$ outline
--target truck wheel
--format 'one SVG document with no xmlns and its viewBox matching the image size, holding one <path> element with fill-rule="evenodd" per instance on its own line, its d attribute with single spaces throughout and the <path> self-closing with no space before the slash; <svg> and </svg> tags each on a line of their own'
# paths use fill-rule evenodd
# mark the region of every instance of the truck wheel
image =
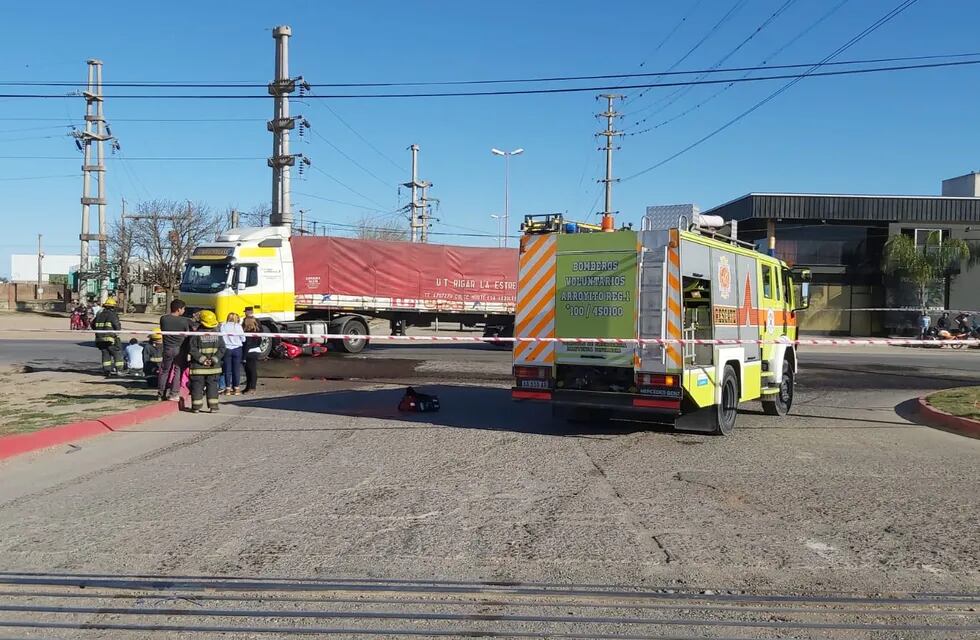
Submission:
<svg viewBox="0 0 980 640">
<path fill-rule="evenodd" d="M 351 317 L 341 324 L 339 334 L 355 336 L 354 335 L 366 336 L 362 338 L 346 338 L 333 341 L 339 348 L 342 352 L 352 354 L 359 353 L 364 350 L 367 345 L 369 332 L 367 324 L 359 318 Z"/>
<path fill-rule="evenodd" d="M 714 407 L 713 424 L 713 434 L 718 435 L 730 435 L 734 429 L 738 411 L 739 395 L 739 387 L 738 378 L 732 365 L 725 365 L 721 386 L 721 401 Z"/>
<path fill-rule="evenodd" d="M 789 362 L 783 361 L 782 374 L 779 389 L 779 393 L 774 396 L 774 400 L 763 400 L 762 402 L 764 413 L 768 415 L 779 416 L 784 416 L 789 413 L 792 406 L 794 391 L 794 375 Z"/>
<path fill-rule="evenodd" d="M 270 337 L 261 337 L 259 345 L 260 350 L 259 355 L 259 359 L 262 360 L 268 359 L 271 355 L 277 339 Z M 274 333 L 279 331 L 279 329 L 273 325 L 263 324 L 263 328 L 270 333 Z"/>
</svg>

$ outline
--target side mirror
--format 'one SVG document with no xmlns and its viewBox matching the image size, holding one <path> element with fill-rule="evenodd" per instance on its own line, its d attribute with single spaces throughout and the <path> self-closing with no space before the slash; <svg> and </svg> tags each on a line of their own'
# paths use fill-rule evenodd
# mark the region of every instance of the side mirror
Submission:
<svg viewBox="0 0 980 640">
<path fill-rule="evenodd" d="M 805 281 L 801 283 L 801 292 L 800 299 L 796 308 L 796 311 L 808 309 L 810 305 L 810 295 L 809 291 L 810 283 Z"/>
<path fill-rule="evenodd" d="M 244 282 L 238 282 L 235 288 L 237 292 L 238 291 L 244 291 L 246 287 L 246 283 Z"/>
</svg>

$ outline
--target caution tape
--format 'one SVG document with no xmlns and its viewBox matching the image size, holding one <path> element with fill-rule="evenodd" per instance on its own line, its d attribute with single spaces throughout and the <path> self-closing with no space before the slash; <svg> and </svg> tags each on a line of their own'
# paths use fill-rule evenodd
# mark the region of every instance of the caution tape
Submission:
<svg viewBox="0 0 980 640">
<path fill-rule="evenodd" d="M 805 311 L 809 313 L 830 312 L 856 311 L 867 312 L 907 312 L 921 313 L 923 312 L 936 314 L 939 313 L 957 313 L 980 314 L 980 311 L 975 310 L 957 309 L 950 309 L 938 307 L 928 307 L 924 309 L 920 307 L 880 307 L 848 308 L 823 307 L 818 309 L 806 309 Z"/>
<path fill-rule="evenodd" d="M 980 338 L 953 338 L 936 340 L 875 338 L 799 338 L 792 340 L 784 337 L 771 340 L 761 339 L 633 338 L 583 337 L 519 337 L 451 336 L 425 335 L 421 336 L 272 332 L 250 333 L 236 333 L 193 331 L 149 331 L 145 329 L 97 330 L 39 329 L 15 328 L 11 329 L 0 329 L 0 332 L 96 334 L 157 334 L 167 336 L 226 336 L 312 340 L 367 340 L 373 342 L 444 342 L 467 343 L 514 343 L 537 342 L 586 344 L 643 345 L 688 344 L 699 345 L 730 345 L 751 344 L 755 345 L 788 344 L 816 346 L 861 345 L 921 346 L 951 344 L 959 346 L 980 346 Z"/>
</svg>

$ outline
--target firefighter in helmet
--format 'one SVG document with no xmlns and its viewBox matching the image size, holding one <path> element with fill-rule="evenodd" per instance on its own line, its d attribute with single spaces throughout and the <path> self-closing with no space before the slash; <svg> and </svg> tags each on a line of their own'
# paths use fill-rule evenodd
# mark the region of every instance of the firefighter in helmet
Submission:
<svg viewBox="0 0 980 640">
<path fill-rule="evenodd" d="M 218 377 L 222 372 L 222 363 L 225 347 L 222 335 L 193 335 L 189 338 L 191 409 L 192 413 L 200 411 L 203 407 L 206 395 L 208 407 L 212 412 L 218 411 Z M 216 332 L 218 325 L 217 316 L 211 310 L 203 310 L 199 316 L 198 332 Z"/>
<path fill-rule="evenodd" d="M 144 373 L 147 382 L 147 386 L 151 388 L 157 388 L 158 384 L 158 378 L 163 357 L 162 335 L 159 328 L 155 328 L 152 333 L 148 336 L 148 340 L 143 347 Z"/>
<path fill-rule="evenodd" d="M 112 296 L 104 301 L 101 311 L 94 317 L 93 328 L 97 331 L 105 331 L 105 333 L 96 333 L 95 342 L 101 353 L 101 359 L 102 369 L 107 377 L 117 376 L 124 365 L 123 354 L 119 336 L 115 332 L 121 330 L 121 324 L 116 309 L 116 301 Z"/>
</svg>

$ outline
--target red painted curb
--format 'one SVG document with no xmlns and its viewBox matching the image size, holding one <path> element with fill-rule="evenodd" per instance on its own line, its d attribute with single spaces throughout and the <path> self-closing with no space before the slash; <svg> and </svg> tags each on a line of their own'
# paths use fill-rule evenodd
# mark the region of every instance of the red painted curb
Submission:
<svg viewBox="0 0 980 640">
<path fill-rule="evenodd" d="M 0 437 L 0 460 L 37 450 L 107 433 L 139 424 L 143 422 L 175 413 L 179 410 L 179 403 L 170 401 L 157 401 L 150 405 L 127 411 L 109 415 L 95 420 L 90 420 L 49 427 L 35 432 Z"/>
<path fill-rule="evenodd" d="M 949 431 L 968 437 L 980 439 L 980 422 L 971 419 L 953 415 L 933 407 L 927 401 L 927 395 L 917 398 L 917 412 L 920 418 L 930 426 Z"/>
</svg>

